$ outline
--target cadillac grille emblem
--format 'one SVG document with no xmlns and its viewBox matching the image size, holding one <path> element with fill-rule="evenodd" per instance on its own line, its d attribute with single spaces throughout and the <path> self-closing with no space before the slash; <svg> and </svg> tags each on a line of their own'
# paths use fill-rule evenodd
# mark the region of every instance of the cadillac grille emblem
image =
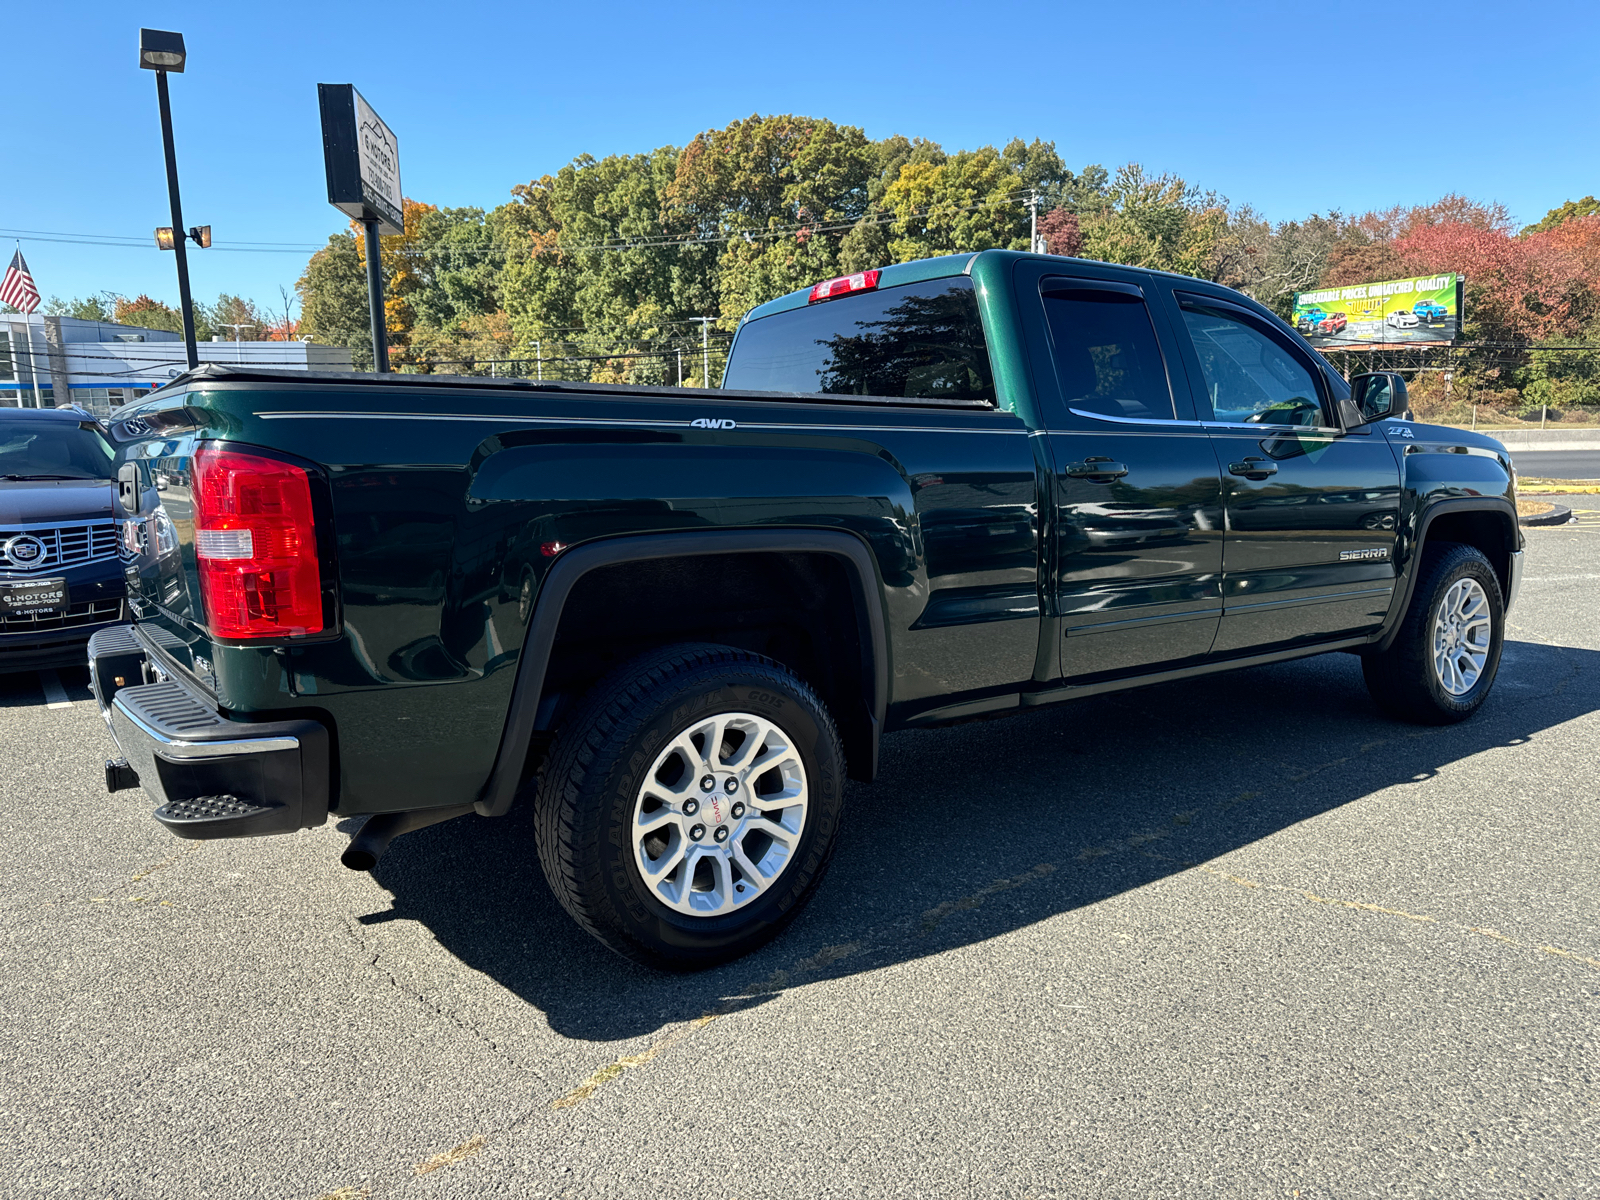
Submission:
<svg viewBox="0 0 1600 1200">
<path fill-rule="evenodd" d="M 31 535 L 23 534 L 14 536 L 4 543 L 3 552 L 12 565 L 21 568 L 35 567 L 43 563 L 46 556 L 46 545 L 42 540 Z"/>
</svg>

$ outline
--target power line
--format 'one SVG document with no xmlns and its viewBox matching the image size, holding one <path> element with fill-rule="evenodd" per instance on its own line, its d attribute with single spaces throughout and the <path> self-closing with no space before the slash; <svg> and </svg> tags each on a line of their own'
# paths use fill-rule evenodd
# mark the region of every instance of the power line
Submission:
<svg viewBox="0 0 1600 1200">
<path fill-rule="evenodd" d="M 902 211 L 863 212 L 859 217 L 846 220 L 814 220 L 785 225 L 730 230 L 719 234 L 656 234 L 634 239 L 614 240 L 573 246 L 557 243 L 550 248 L 566 253 L 608 252 L 718 244 L 742 240 L 769 240 L 805 231 L 811 234 L 846 232 L 863 224 L 880 225 L 921 217 L 971 212 L 1019 201 L 1028 195 L 1027 190 L 996 194 L 972 204 Z M 89 234 L 0 228 L 0 236 L 35 241 L 160 251 L 149 237 L 107 234 Z M 483 247 L 460 246 L 444 239 L 413 241 L 404 246 L 407 252 L 480 256 L 526 250 L 527 246 L 500 242 Z M 218 240 L 209 249 L 253 253 L 313 253 L 327 248 L 329 243 L 304 243 Z"/>
</svg>

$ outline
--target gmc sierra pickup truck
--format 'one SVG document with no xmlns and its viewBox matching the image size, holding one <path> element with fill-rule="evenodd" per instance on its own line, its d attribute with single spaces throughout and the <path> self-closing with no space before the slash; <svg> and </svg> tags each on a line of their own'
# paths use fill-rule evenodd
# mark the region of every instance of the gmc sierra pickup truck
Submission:
<svg viewBox="0 0 1600 1200">
<path fill-rule="evenodd" d="M 1246 296 L 1191 278 L 1058 257 L 994 251 L 901 264 L 825 282 L 755 308 L 739 325 L 721 389 L 650 388 L 412 375 L 325 376 L 201 367 L 114 417 L 116 503 L 133 622 L 98 633 L 90 647 L 93 687 L 122 755 L 106 764 L 109 788 L 144 787 L 160 822 L 181 838 L 225 838 L 293 831 L 336 817 L 370 816 L 343 854 L 346 865 L 370 870 L 393 836 L 443 819 L 533 805 L 538 856 L 554 893 L 577 921 L 615 951 L 659 967 L 696 968 L 744 953 L 782 929 L 819 885 L 840 833 L 845 778 L 872 781 L 885 732 L 1009 713 L 1160 681 L 1335 651 L 1359 653 L 1374 702 L 1397 718 L 1443 724 L 1469 717 L 1490 693 L 1523 560 L 1511 463 L 1502 445 L 1481 435 L 1411 423 L 1398 375 L 1339 376 L 1283 322 Z"/>
</svg>

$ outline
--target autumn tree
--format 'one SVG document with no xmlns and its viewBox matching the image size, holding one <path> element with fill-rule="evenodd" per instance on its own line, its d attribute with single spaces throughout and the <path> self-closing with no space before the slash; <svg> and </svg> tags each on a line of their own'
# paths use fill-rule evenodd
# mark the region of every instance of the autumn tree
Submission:
<svg viewBox="0 0 1600 1200">
<path fill-rule="evenodd" d="M 116 323 L 158 330 L 183 333 L 183 326 L 180 311 L 142 293 L 133 299 L 118 296 L 113 307 L 112 318 Z M 209 340 L 213 331 L 208 310 L 197 302 L 190 302 L 197 340 Z"/>
<path fill-rule="evenodd" d="M 251 341 L 265 340 L 268 322 L 253 301 L 223 292 L 208 310 L 210 322 L 218 334 L 228 340 Z"/>
</svg>

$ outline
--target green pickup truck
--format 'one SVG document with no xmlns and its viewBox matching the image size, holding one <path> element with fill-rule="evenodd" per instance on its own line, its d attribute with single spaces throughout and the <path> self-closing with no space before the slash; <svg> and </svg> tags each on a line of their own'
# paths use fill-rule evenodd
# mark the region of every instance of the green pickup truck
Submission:
<svg viewBox="0 0 1600 1200">
<path fill-rule="evenodd" d="M 656 966 L 694 969 L 742 954 L 780 931 L 819 885 L 840 834 L 845 779 L 873 780 L 884 733 L 1007 713 L 1155 682 L 1333 651 L 1359 653 L 1373 700 L 1398 718 L 1443 724 L 1471 715 L 1491 690 L 1523 558 L 1510 457 L 1489 437 L 1409 422 L 1401 378 L 1379 372 L 1344 381 L 1281 320 L 1239 293 L 1187 277 L 1043 255 L 992 251 L 901 264 L 826 282 L 755 308 L 738 327 L 721 389 L 692 390 L 412 375 L 315 375 L 202 367 L 114 416 L 116 509 L 133 623 L 101 631 L 89 647 L 93 688 L 122 755 L 106 764 L 109 789 L 140 786 L 160 803 L 154 817 L 181 838 L 221 838 L 288 832 L 339 817 L 370 816 L 344 852 L 345 865 L 370 870 L 395 835 L 445 819 L 533 805 L 538 857 L 556 897 L 583 926 L 617 952 Z"/>
</svg>

